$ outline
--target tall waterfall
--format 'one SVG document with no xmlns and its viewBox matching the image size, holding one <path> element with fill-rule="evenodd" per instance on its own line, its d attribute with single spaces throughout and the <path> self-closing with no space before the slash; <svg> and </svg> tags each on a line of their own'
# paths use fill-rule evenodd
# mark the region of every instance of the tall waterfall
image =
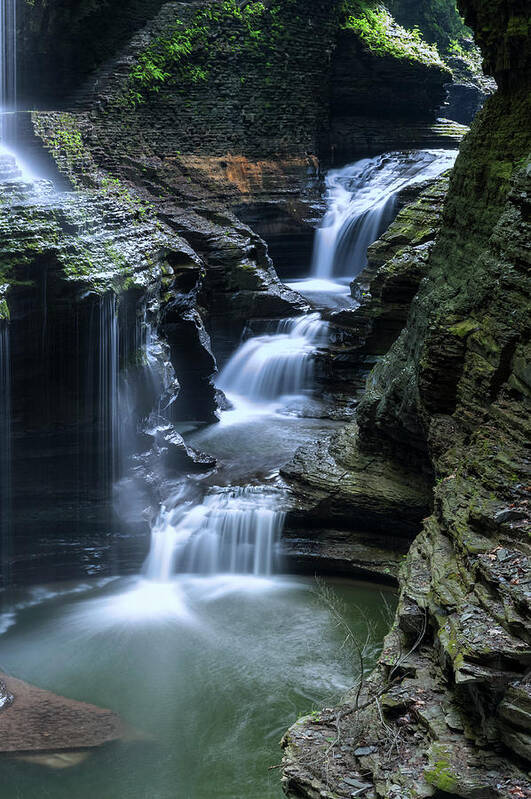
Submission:
<svg viewBox="0 0 531 799">
<path fill-rule="evenodd" d="M 181 491 L 162 510 L 152 531 L 151 549 L 146 565 L 146 575 L 150 580 L 168 581 L 176 572 L 209 575 L 226 573 L 233 574 L 270 575 L 273 571 L 275 555 L 275 546 L 281 534 L 285 513 L 278 509 L 278 497 L 263 487 L 258 486 L 215 488 L 199 505 L 185 502 Z"/>
<path fill-rule="evenodd" d="M 367 264 L 367 249 L 387 228 L 396 214 L 396 202 L 398 193 L 410 186 L 438 176 L 451 167 L 455 161 L 457 151 L 427 150 L 402 153 L 390 153 L 369 159 L 364 159 L 341 169 L 330 171 L 327 176 L 327 210 L 322 226 L 316 231 L 312 269 L 313 277 L 323 279 L 355 277 Z"/>
<path fill-rule="evenodd" d="M 92 308 L 89 331 L 90 348 L 87 366 L 87 392 L 86 403 L 95 425 L 94 432 L 89 431 L 88 449 L 95 448 L 98 455 L 95 465 L 97 472 L 97 481 L 104 494 L 109 494 L 118 472 L 118 463 L 120 448 L 120 426 L 121 422 L 119 382 L 119 370 L 120 342 L 118 316 L 118 299 L 112 291 L 102 296 L 96 298 Z"/>
<path fill-rule="evenodd" d="M 119 454 L 119 378 L 118 374 L 119 364 L 119 341 L 117 299 L 112 292 L 100 298 L 99 317 L 99 407 L 100 439 L 100 451 L 102 459 L 102 474 L 107 484 L 111 486 L 117 476 L 117 466 Z"/>
<path fill-rule="evenodd" d="M 5 586 L 8 576 L 8 563 L 10 543 L 11 509 L 11 398 L 9 329 L 7 323 L 0 321 L 0 537 L 1 551 L 0 556 L 3 582 Z"/>
<path fill-rule="evenodd" d="M 285 395 L 296 394 L 311 387 L 313 372 L 313 355 L 318 345 L 326 343 L 327 323 L 322 321 L 318 312 L 310 315 L 279 321 L 275 334 L 256 336 L 247 340 L 240 346 L 221 372 L 217 384 L 230 398 L 239 397 L 255 403 L 271 401 Z"/>
<path fill-rule="evenodd" d="M 9 137 L 9 118 L 4 112 L 14 111 L 16 107 L 17 81 L 16 72 L 17 47 L 16 42 L 16 0 L 0 0 L 0 144 L 4 144 Z"/>
</svg>

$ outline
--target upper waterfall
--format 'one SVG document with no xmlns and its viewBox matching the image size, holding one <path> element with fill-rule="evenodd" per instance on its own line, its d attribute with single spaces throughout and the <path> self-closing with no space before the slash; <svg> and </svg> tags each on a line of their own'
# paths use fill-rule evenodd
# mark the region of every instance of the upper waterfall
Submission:
<svg viewBox="0 0 531 799">
<path fill-rule="evenodd" d="M 0 0 L 0 144 L 5 144 L 9 137 L 9 117 L 6 112 L 14 111 L 16 107 L 17 83 L 17 70 L 16 66 L 17 58 L 16 31 L 16 0 Z"/>
<path fill-rule="evenodd" d="M 312 269 L 313 278 L 325 279 L 353 277 L 363 269 L 367 261 L 367 249 L 387 228 L 396 214 L 396 201 L 398 193 L 410 186 L 438 176 L 451 167 L 455 161 L 457 150 L 426 150 L 424 151 L 394 152 L 363 160 L 329 172 L 326 179 L 327 195 L 327 210 L 322 225 L 316 232 Z"/>
</svg>

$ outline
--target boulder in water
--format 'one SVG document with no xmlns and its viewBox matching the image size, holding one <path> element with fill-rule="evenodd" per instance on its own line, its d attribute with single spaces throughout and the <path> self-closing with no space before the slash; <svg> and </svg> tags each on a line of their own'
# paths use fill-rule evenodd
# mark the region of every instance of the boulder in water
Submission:
<svg viewBox="0 0 531 799">
<path fill-rule="evenodd" d="M 0 673 L 0 702 L 6 697 L 0 717 L 0 754 L 49 755 L 66 750 L 83 750 L 98 747 L 104 744 L 131 736 L 131 732 L 119 716 L 110 710 L 63 697 Z"/>
</svg>

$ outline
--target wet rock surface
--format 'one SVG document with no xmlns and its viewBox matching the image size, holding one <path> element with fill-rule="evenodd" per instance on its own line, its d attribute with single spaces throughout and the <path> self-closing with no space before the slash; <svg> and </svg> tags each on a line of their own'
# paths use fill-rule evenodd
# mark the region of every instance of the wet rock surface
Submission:
<svg viewBox="0 0 531 799">
<path fill-rule="evenodd" d="M 401 596 L 395 623 L 386 640 L 378 668 L 359 690 L 355 688 L 339 707 L 323 711 L 318 719 L 302 719 L 286 734 L 283 788 L 289 797 L 352 796 L 356 790 L 347 779 L 360 783 L 361 795 L 376 797 L 528 797 L 531 791 L 527 768 L 529 745 L 527 726 L 530 648 L 525 619 L 529 613 L 529 548 L 522 531 L 529 528 L 528 462 L 525 447 L 529 401 L 527 292 L 529 224 L 529 134 L 522 132 L 522 120 L 530 111 L 524 88 L 527 56 L 516 45 L 519 36 L 510 18 L 518 9 L 461 2 L 500 88 L 476 119 L 454 169 L 439 231 L 404 331 L 372 374 L 358 410 L 359 433 L 343 456 L 345 460 L 359 448 L 364 459 L 384 457 L 422 472 L 431 465 L 435 475 L 434 504 L 400 571 Z M 501 35 L 491 37 L 493 26 Z"/>
<path fill-rule="evenodd" d="M 121 739 L 130 734 L 124 722 L 115 714 L 108 710 L 57 695 L 6 675 L 2 675 L 1 685 L 5 686 L 12 696 L 12 700 L 7 707 L 3 707 L 0 713 L 0 753 L 5 754 L 26 754 L 51 753 L 60 751 L 92 748 Z"/>
<path fill-rule="evenodd" d="M 365 531 L 370 530 L 388 532 L 393 536 L 412 536 L 429 509 L 430 498 L 429 481 L 423 483 L 415 470 L 408 471 L 378 457 L 361 452 L 357 444 L 358 430 L 356 423 L 351 423 L 332 436 L 297 452 L 292 462 L 282 468 L 281 474 L 289 483 L 301 508 L 307 511 L 314 523 L 340 523 L 348 529 Z M 392 530 L 388 529 L 392 518 Z"/>
<path fill-rule="evenodd" d="M 130 190 L 101 178 L 98 188 L 58 193 L 49 181 L 22 179 L 10 160 L 11 168 L 0 185 L 3 206 L 0 214 L 2 303 L 0 309 L 11 342 L 10 403 L 12 408 L 11 491 L 10 500 L 14 520 L 8 570 L 10 581 L 33 579 L 38 571 L 42 580 L 79 573 L 105 573 L 119 561 L 126 570 L 134 564 L 136 543 L 127 544 L 121 555 L 112 556 L 111 536 L 120 534 L 120 523 L 113 513 L 110 480 L 118 467 L 120 426 L 137 423 L 151 411 L 153 389 L 151 372 L 179 374 L 167 387 L 163 401 L 183 418 L 194 391 L 193 419 L 216 421 L 217 402 L 211 376 L 217 368 L 194 291 L 204 271 L 200 257 L 168 227 L 157 225 L 147 205 Z M 166 348 L 148 365 L 146 352 L 148 328 L 159 326 L 166 332 Z M 129 391 L 128 417 L 116 415 L 119 390 Z M 179 461 L 182 468 L 197 466 L 188 455 Z M 146 535 L 146 523 L 139 516 L 135 527 Z M 91 542 L 93 558 L 87 562 L 86 543 Z M 193 360 L 183 361 L 182 352 L 194 353 Z"/>
</svg>

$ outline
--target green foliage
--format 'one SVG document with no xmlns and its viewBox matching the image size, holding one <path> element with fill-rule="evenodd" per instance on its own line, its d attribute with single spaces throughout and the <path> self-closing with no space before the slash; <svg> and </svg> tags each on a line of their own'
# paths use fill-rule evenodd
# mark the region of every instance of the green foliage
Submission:
<svg viewBox="0 0 531 799">
<path fill-rule="evenodd" d="M 207 81 L 221 59 L 231 59 L 232 70 L 238 70 L 238 57 L 244 56 L 254 61 L 259 68 L 264 88 L 276 85 L 279 79 L 289 81 L 290 70 L 288 65 L 296 58 L 297 48 L 292 40 L 294 28 L 303 29 L 307 23 L 302 0 L 272 0 L 267 6 L 262 2 L 252 2 L 241 9 L 237 0 L 223 0 L 197 9 L 192 8 L 154 39 L 140 55 L 129 76 L 126 90 L 122 100 L 125 105 L 134 108 L 143 103 L 152 95 L 169 86 L 178 92 Z M 332 33 L 342 28 L 354 30 L 373 53 L 430 65 L 442 66 L 437 48 L 426 43 L 419 28 L 407 29 L 398 25 L 388 11 L 375 0 L 334 0 L 330 12 L 330 29 Z M 243 67 L 239 84 L 246 85 L 247 75 Z"/>
<path fill-rule="evenodd" d="M 399 23 L 407 27 L 418 25 L 426 40 L 437 45 L 440 52 L 445 54 L 450 53 L 451 43 L 458 43 L 472 36 L 472 32 L 465 24 L 456 7 L 456 0 L 414 0 L 387 0 L 386 4 L 390 11 Z"/>
<path fill-rule="evenodd" d="M 245 50 L 258 50 L 264 35 L 260 26 L 261 19 L 269 13 L 263 2 L 253 2 L 241 10 L 236 0 L 222 0 L 224 2 L 197 10 L 186 25 L 179 19 L 162 35 L 155 39 L 152 43 L 140 56 L 129 77 L 129 84 L 126 103 L 134 107 L 145 101 L 149 93 L 158 93 L 164 84 L 177 85 L 189 85 L 206 81 L 209 76 L 209 63 L 214 52 L 224 51 L 227 55 Z M 214 33 L 221 25 L 228 34 L 214 41 Z"/>
<path fill-rule="evenodd" d="M 84 157 L 84 150 L 82 136 L 77 126 L 74 115 L 63 113 L 58 115 L 58 125 L 54 131 L 54 135 L 49 144 L 57 154 L 62 154 L 66 159 L 69 169 L 71 169 L 81 162 Z"/>
<path fill-rule="evenodd" d="M 134 194 L 117 178 L 105 177 L 101 182 L 101 188 L 105 194 L 119 201 L 134 216 L 143 221 L 153 210 L 153 206 Z"/>
<path fill-rule="evenodd" d="M 366 0 L 345 0 L 343 10 L 345 15 L 341 28 L 355 31 L 370 50 L 379 55 L 414 61 L 429 65 L 433 64 L 442 65 L 437 47 L 429 44 L 423 40 L 422 33 L 418 27 L 408 30 L 397 24 L 385 7 L 375 3 L 371 3 Z"/>
</svg>

